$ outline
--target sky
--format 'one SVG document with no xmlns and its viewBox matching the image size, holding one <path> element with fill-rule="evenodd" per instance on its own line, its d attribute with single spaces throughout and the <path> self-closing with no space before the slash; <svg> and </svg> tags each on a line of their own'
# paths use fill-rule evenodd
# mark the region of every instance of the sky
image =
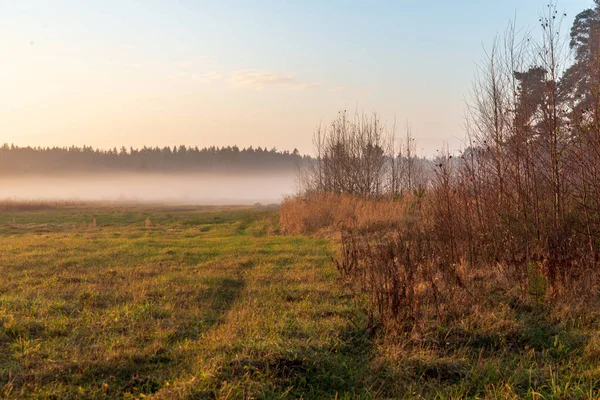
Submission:
<svg viewBox="0 0 600 400">
<path fill-rule="evenodd" d="M 54 146 L 87 145 L 100 148 L 185 145 L 198 146 L 257 146 L 312 153 L 312 138 L 315 128 L 334 119 L 339 111 L 377 113 L 390 129 L 395 122 L 399 133 L 409 123 L 420 155 L 431 155 L 446 142 L 452 151 L 461 148 L 465 137 L 463 126 L 466 103 L 477 66 L 495 36 L 503 32 L 512 18 L 519 27 L 534 27 L 546 2 L 534 0 L 504 0 L 288 1 L 112 0 L 92 1 L 0 0 L 0 142 L 26 146 Z M 563 28 L 567 33 L 576 14 L 592 5 L 592 0 L 562 0 L 557 8 L 567 13 Z"/>
</svg>

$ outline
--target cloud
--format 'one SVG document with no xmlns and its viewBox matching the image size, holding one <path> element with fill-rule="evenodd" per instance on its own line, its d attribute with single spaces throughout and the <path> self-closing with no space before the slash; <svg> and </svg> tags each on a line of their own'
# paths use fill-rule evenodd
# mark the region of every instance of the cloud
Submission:
<svg viewBox="0 0 600 400">
<path fill-rule="evenodd" d="M 342 86 L 337 86 L 339 87 L 334 87 L 329 89 L 330 92 L 339 92 L 344 90 L 346 88 Z"/>
<path fill-rule="evenodd" d="M 184 69 L 177 74 L 181 77 L 186 78 L 209 86 L 213 82 L 222 80 L 227 83 L 232 87 L 247 88 L 258 90 L 262 90 L 268 87 L 281 87 L 290 90 L 298 91 L 315 88 L 324 86 L 321 82 L 302 82 L 297 79 L 295 73 L 283 74 L 279 74 L 268 71 L 251 70 L 249 69 L 232 71 L 223 75 L 217 71 L 213 71 L 204 73 L 196 72 Z M 189 61 L 191 62 L 179 63 L 178 65 L 185 68 L 189 66 L 196 65 L 198 61 Z"/>
<path fill-rule="evenodd" d="M 257 90 L 262 90 L 267 87 L 285 87 L 292 90 L 302 90 L 321 86 L 321 83 L 302 83 L 297 80 L 294 74 L 281 75 L 268 71 L 244 70 L 230 72 L 227 80 L 233 87 L 248 87 Z"/>
</svg>

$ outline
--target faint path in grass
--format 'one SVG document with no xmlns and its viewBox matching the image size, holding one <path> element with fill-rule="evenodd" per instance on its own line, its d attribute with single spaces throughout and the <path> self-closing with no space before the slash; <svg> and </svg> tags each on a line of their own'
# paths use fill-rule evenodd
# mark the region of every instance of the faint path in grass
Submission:
<svg viewBox="0 0 600 400">
<path fill-rule="evenodd" d="M 242 263 L 238 263 L 233 273 L 234 277 L 228 277 L 215 279 L 210 285 L 208 289 L 204 291 L 201 297 L 195 300 L 203 304 L 210 304 L 209 308 L 204 310 L 204 317 L 199 319 L 189 319 L 182 324 L 180 329 L 168 338 L 175 343 L 187 340 L 196 340 L 202 337 L 208 331 L 217 327 L 226 321 L 226 315 L 240 298 L 246 286 L 246 282 L 244 278 L 244 273 L 254 265 L 254 261 L 250 260 Z"/>
</svg>

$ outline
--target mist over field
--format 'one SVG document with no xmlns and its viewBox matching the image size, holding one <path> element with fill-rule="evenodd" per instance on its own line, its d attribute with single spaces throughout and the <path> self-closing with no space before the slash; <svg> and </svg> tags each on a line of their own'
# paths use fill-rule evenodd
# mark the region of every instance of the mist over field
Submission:
<svg viewBox="0 0 600 400">
<path fill-rule="evenodd" d="M 220 205 L 225 204 L 238 204 L 242 205 L 260 203 L 267 204 L 280 202 L 284 196 L 294 193 L 295 187 L 295 174 L 287 171 L 282 173 L 237 175 L 232 174 L 119 174 L 40 176 L 32 176 L 4 177 L 0 178 L 0 199 L 23 200 L 53 200 L 108 201 L 157 202 L 184 204 Z"/>
</svg>

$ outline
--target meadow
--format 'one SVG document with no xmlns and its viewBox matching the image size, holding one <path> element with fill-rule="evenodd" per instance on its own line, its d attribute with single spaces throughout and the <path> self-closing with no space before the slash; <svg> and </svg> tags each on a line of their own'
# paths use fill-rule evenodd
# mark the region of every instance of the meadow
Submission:
<svg viewBox="0 0 600 400">
<path fill-rule="evenodd" d="M 182 207 L 77 204 L 4 206 L 0 215 L 0 398 L 198 398 L 202 399 L 353 398 L 597 398 L 600 393 L 600 338 L 596 316 L 556 320 L 533 298 L 530 303 L 511 303 L 505 294 L 495 293 L 497 307 L 484 318 L 466 318 L 420 333 L 390 340 L 367 323 L 367 303 L 345 285 L 331 260 L 338 252 L 339 240 L 335 236 L 284 234 L 280 231 L 277 210 L 260 207 Z"/>
</svg>

